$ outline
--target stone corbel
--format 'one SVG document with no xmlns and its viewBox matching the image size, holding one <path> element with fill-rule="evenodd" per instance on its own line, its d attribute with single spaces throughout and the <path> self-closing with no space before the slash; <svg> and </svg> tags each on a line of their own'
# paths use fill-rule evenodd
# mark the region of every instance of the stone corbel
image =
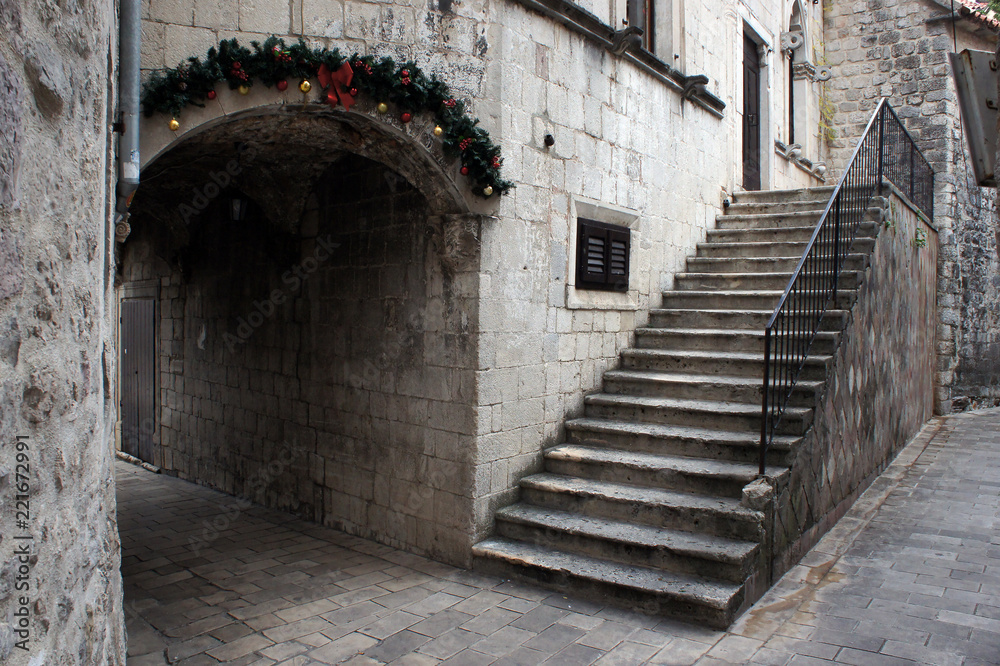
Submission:
<svg viewBox="0 0 1000 666">
<path fill-rule="evenodd" d="M 780 34 L 780 44 L 782 52 L 788 57 L 792 57 L 794 51 L 803 46 L 804 42 L 804 36 L 801 30 L 791 30 Z"/>
<path fill-rule="evenodd" d="M 816 81 L 816 66 L 806 60 L 801 62 L 796 62 L 792 64 L 792 76 L 793 80 L 800 80 L 805 79 L 811 82 Z"/>
<path fill-rule="evenodd" d="M 810 160 L 802 155 L 802 148 L 800 144 L 795 144 L 787 145 L 780 141 L 775 140 L 775 153 L 791 162 L 804 171 L 821 181 L 825 182 L 825 176 L 827 172 L 827 166 L 825 162 L 814 162 Z"/>
<path fill-rule="evenodd" d="M 115 228 L 115 241 L 120 244 L 125 242 L 131 232 L 131 226 L 128 220 L 129 216 L 126 214 L 116 221 Z"/>
</svg>

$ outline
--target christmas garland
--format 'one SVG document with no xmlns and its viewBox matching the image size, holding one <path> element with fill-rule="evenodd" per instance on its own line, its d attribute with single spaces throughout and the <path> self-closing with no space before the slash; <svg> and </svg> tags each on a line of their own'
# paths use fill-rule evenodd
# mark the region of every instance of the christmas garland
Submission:
<svg viewBox="0 0 1000 666">
<path fill-rule="evenodd" d="M 236 39 L 225 40 L 209 49 L 204 60 L 193 56 L 176 68 L 154 71 L 143 87 L 141 102 L 147 118 L 158 112 L 171 115 L 170 127 L 175 130 L 181 127 L 177 118 L 187 105 L 204 106 L 203 101 L 215 99 L 217 83 L 226 82 L 230 88 L 246 95 L 256 80 L 283 91 L 287 89 L 289 79 L 300 79 L 299 89 L 306 94 L 312 89 L 309 78 L 319 78 L 323 92 L 321 101 L 335 105 L 339 103 L 349 109 L 356 95 L 363 93 L 378 101 L 377 111 L 388 113 L 388 102 L 394 103 L 401 111 L 400 118 L 403 123 L 411 121 L 413 113 L 424 111 L 434 114 L 437 124 L 433 133 L 441 139 L 445 154 L 461 160 L 461 172 L 478 185 L 473 191 L 483 197 L 505 193 L 514 185 L 500 176 L 502 162 L 500 147 L 493 143 L 477 119 L 469 116 L 462 101 L 453 98 L 447 85 L 434 75 L 427 76 L 411 61 L 398 66 L 391 58 L 354 55 L 347 59 L 336 49 L 310 48 L 301 40 L 288 47 L 282 39 L 272 36 L 262 43 L 252 42 L 252 49 L 240 45 Z"/>
</svg>

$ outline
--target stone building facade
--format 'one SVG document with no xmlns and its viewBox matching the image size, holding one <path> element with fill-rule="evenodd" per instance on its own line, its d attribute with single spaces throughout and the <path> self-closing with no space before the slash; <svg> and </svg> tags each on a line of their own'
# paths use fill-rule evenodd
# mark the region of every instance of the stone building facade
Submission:
<svg viewBox="0 0 1000 666">
<path fill-rule="evenodd" d="M 1000 397 L 1000 322 L 996 304 L 1000 298 L 995 191 L 976 184 L 964 137 L 954 81 L 947 53 L 969 49 L 993 52 L 997 45 L 996 23 L 968 11 L 962 3 L 955 6 L 964 11 L 952 17 L 952 5 L 932 0 L 893 3 L 874 0 L 865 3 L 833 2 L 825 20 L 827 57 L 835 76 L 828 85 L 830 103 L 835 107 L 834 126 L 838 136 L 831 144 L 833 165 L 845 162 L 880 97 L 888 97 L 936 170 L 935 224 L 940 233 L 937 410 L 941 412 L 994 404 Z"/>
<path fill-rule="evenodd" d="M 494 511 L 516 498 L 518 480 L 539 468 L 543 449 L 562 440 L 564 418 L 582 413 L 584 395 L 595 390 L 730 200 L 745 188 L 781 189 L 829 185 L 875 97 L 888 94 L 939 169 L 939 410 L 959 396 L 995 396 L 994 278 L 997 257 L 984 216 L 990 202 L 962 181 L 959 143 L 953 98 L 943 58 L 951 24 L 924 20 L 930 2 L 657 2 L 655 16 L 643 17 L 642 3 L 548 0 L 385 2 L 314 0 L 157 0 L 143 4 L 142 66 L 145 72 L 172 66 L 233 36 L 246 43 L 273 35 L 339 50 L 413 61 L 446 81 L 503 148 L 505 176 L 517 185 L 508 196 L 481 199 L 434 139 L 432 117 L 420 113 L 408 124 L 363 97 L 350 113 L 319 103 L 316 95 L 254 86 L 246 96 L 226 89 L 202 108 L 185 108 L 175 132 L 162 114 L 146 120 L 142 138 L 143 184 L 132 207 L 131 234 L 113 243 L 110 170 L 115 7 L 99 0 L 57 5 L 0 1 L 2 106 L 0 117 L 0 335 L 3 341 L 3 493 L 17 486 L 9 452 L 25 434 L 32 450 L 36 590 L 30 605 L 36 659 L 74 663 L 122 663 L 124 642 L 111 473 L 113 423 L 129 380 L 118 368 L 123 354 L 147 354 L 149 401 L 119 421 L 119 442 L 141 442 L 143 456 L 170 473 L 445 561 L 467 565 L 472 545 L 491 532 Z M 584 289 L 577 276 L 579 218 L 627 229 L 629 274 L 623 289 Z M 19 659 L 11 600 L 19 564 L 5 549 L 0 590 L 10 614 L 0 618 L 0 656 Z M 960 23 L 957 41 L 989 47 L 992 37 Z M 112 324 L 134 315 L 135 329 Z M 248 206 L 234 215 L 233 199 Z"/>
<path fill-rule="evenodd" d="M 0 5 L 0 496 L 0 662 L 7 664 L 125 664 L 125 643 L 115 495 L 112 483 L 115 351 L 112 320 L 115 298 L 113 285 L 114 235 L 109 227 L 113 195 L 111 142 L 107 130 L 113 118 L 113 84 L 108 64 L 116 55 L 115 7 L 113 2 L 48 3 L 4 0 Z"/>
<path fill-rule="evenodd" d="M 628 15 L 626 3 L 536 6 L 531 3 L 278 3 L 255 5 L 179 1 L 150 3 L 144 17 L 143 68 L 169 67 L 234 35 L 244 42 L 275 35 L 342 50 L 415 61 L 453 86 L 504 150 L 504 173 L 517 187 L 501 200 L 472 198 L 456 164 L 438 161 L 399 168 L 407 152 L 434 156 L 430 119 L 419 116 L 406 126 L 362 98 L 350 114 L 328 112 L 318 121 L 315 96 L 255 88 L 245 98 L 225 90 L 204 109 L 185 109 L 175 134 L 160 115 L 146 122 L 142 157 L 147 178 L 133 208 L 133 234 L 123 247 L 123 296 L 157 300 L 158 405 L 151 418 L 155 463 L 172 472 L 352 531 L 456 563 L 467 563 L 471 545 L 491 530 L 493 511 L 515 499 L 518 479 L 539 467 L 541 450 L 561 440 L 564 418 L 581 412 L 585 393 L 592 392 L 710 227 L 725 201 L 743 187 L 743 63 L 748 43 L 759 61 L 759 108 L 754 108 L 760 187 L 775 188 L 823 185 L 825 148 L 821 114 L 822 6 L 805 3 L 752 3 L 714 7 L 677 1 L 655 19 L 648 49 L 613 53 L 614 28 Z M 246 143 L 240 186 L 277 229 L 233 243 L 226 234 L 207 232 L 227 215 L 218 205 L 189 224 L 177 210 L 210 174 L 223 168 L 240 140 Z M 626 289 L 616 292 L 579 289 L 575 279 L 578 217 L 620 225 L 631 230 L 631 270 Z M 282 288 L 281 272 L 304 262 L 325 233 L 339 246 L 302 289 L 233 352 L 222 342 L 272 289 Z M 306 216 L 335 185 L 319 187 L 324 169 L 344 175 L 352 153 L 365 158 L 356 167 L 382 173 L 366 179 L 380 215 L 361 214 L 354 228 L 325 204 Z M 294 442 L 308 451 L 272 475 L 265 472 L 277 441 Z M 360 151 L 350 133 L 394 139 L 399 147 L 379 154 L 374 139 Z M 365 254 L 350 238 L 378 244 L 390 228 L 395 239 L 377 254 Z M 396 207 L 390 183 L 398 181 L 413 202 Z M 291 175 L 289 164 L 323 163 Z M 801 35 L 784 50 L 783 32 Z M 309 118 L 331 129 L 308 132 Z"/>
</svg>

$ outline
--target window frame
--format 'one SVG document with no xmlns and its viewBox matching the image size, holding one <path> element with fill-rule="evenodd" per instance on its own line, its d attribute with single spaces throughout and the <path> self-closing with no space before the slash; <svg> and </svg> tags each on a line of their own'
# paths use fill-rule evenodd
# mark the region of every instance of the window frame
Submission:
<svg viewBox="0 0 1000 666">
<path fill-rule="evenodd" d="M 577 218 L 576 267 L 573 285 L 580 289 L 628 293 L 631 274 L 631 227 L 613 224 L 582 217 Z M 603 240 L 600 260 L 601 272 L 589 270 L 596 260 L 590 242 L 591 238 Z M 625 265 L 618 271 L 614 270 L 616 263 Z M 616 256 L 616 243 L 618 243 L 618 251 Z"/>
</svg>

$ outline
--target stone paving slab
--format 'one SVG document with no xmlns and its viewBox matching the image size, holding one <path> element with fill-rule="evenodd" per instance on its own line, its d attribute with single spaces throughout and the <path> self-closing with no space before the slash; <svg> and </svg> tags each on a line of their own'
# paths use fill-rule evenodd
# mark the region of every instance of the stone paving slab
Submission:
<svg viewBox="0 0 1000 666">
<path fill-rule="evenodd" d="M 726 633 L 639 614 L 456 568 L 251 505 L 203 487 L 119 463 L 116 471 L 129 647 L 128 664 L 241 665 L 387 664 L 420 666 L 436 664 L 488 665 L 776 664 L 918 664 L 979 666 L 1000 663 L 1000 408 L 935 419 L 915 438 L 827 535 Z"/>
</svg>

